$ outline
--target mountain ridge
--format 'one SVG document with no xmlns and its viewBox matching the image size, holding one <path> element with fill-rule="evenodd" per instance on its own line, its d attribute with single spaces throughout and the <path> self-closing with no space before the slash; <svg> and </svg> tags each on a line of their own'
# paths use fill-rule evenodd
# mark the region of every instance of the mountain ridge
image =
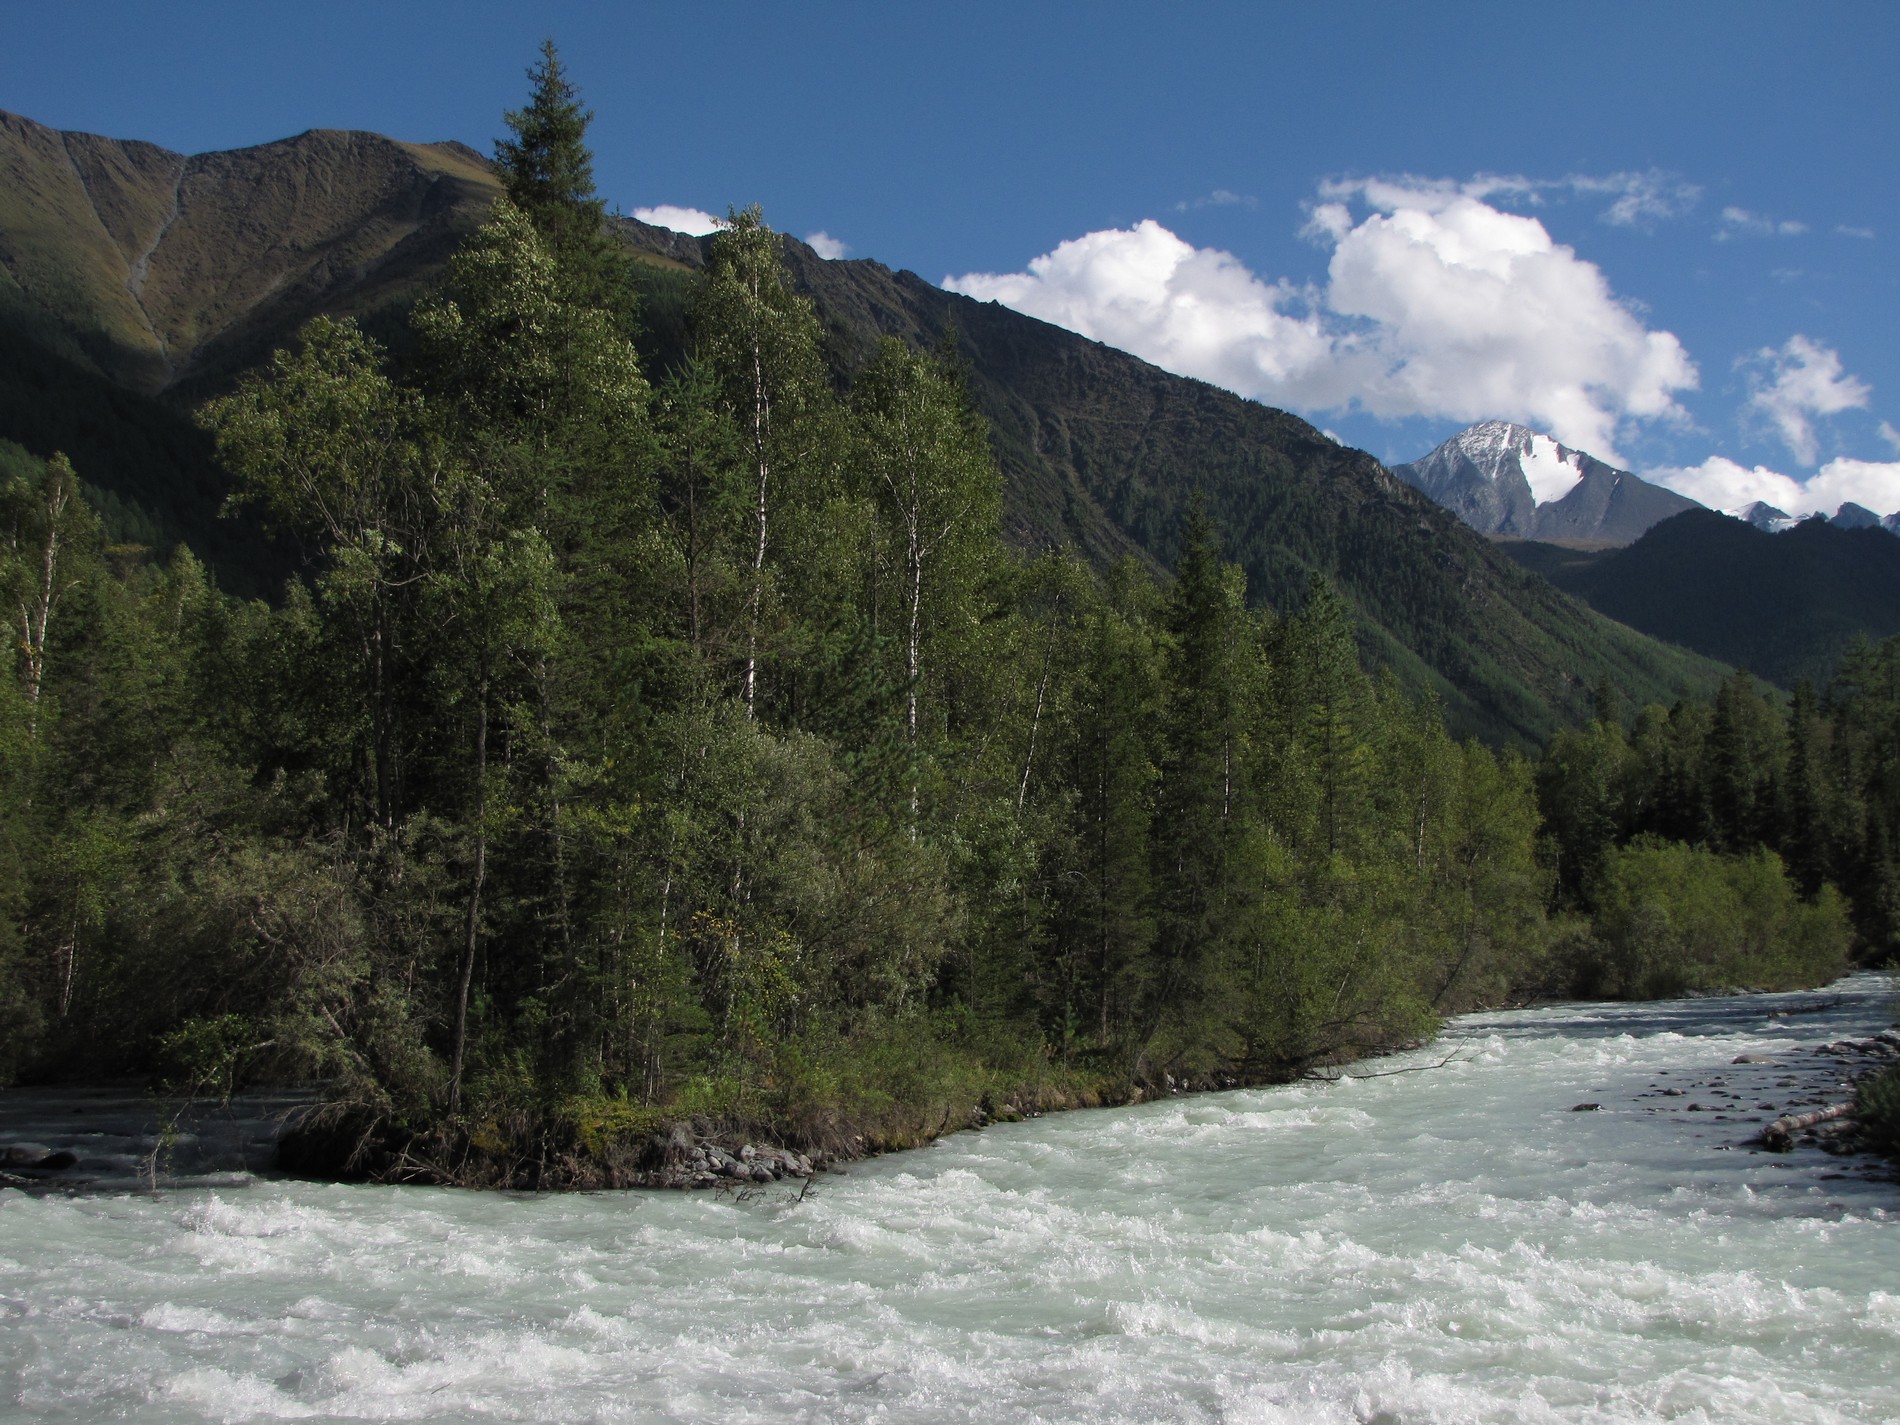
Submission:
<svg viewBox="0 0 1900 1425">
<path fill-rule="evenodd" d="M 0 112 L 0 245 L 4 301 L 16 310 L 28 303 L 71 335 L 68 352 L 119 384 L 151 396 L 179 387 L 200 395 L 269 352 L 283 331 L 322 310 L 339 316 L 366 312 L 420 287 L 501 191 L 485 160 L 461 143 L 415 144 L 357 130 L 318 129 L 244 149 L 185 156 L 149 143 L 53 130 L 16 114 Z M 353 185 L 329 181 L 338 170 L 352 174 Z"/>
<path fill-rule="evenodd" d="M 1285 610 L 1299 606 L 1310 573 L 1334 580 L 1356 613 L 1363 656 L 1391 664 L 1405 684 L 1441 699 L 1455 727 L 1500 741 L 1534 741 L 1588 709 L 1588 690 L 1607 677 L 1641 700 L 1712 682 L 1721 669 L 1606 621 L 1522 570 L 1367 454 L 1341 446 L 1304 421 L 992 303 L 981 303 L 864 258 L 831 262 L 790 237 L 783 248 L 794 283 L 814 300 L 840 380 L 889 335 L 930 347 L 954 329 L 1005 480 L 1006 525 L 1019 546 L 1071 545 L 1098 566 L 1130 553 L 1156 567 L 1170 564 L 1197 490 L 1258 599 Z M 317 314 L 354 315 L 400 344 L 403 312 L 500 190 L 484 161 L 461 145 L 411 145 L 358 131 L 316 130 L 268 145 L 189 158 L 175 183 L 180 210 L 151 243 L 138 296 L 163 347 L 115 338 L 108 318 L 130 322 L 112 284 L 126 290 L 163 201 L 164 150 L 99 139 L 96 189 L 126 188 L 112 213 L 124 240 L 116 240 L 91 193 L 85 217 L 51 154 L 57 132 L 20 120 L 0 129 L 0 160 L 37 174 L 48 202 L 0 206 L 0 259 L 18 293 L 32 296 L 65 343 L 70 387 L 98 408 L 119 401 L 157 426 L 228 383 Z M 678 354 L 692 276 L 709 242 L 619 217 L 612 224 L 640 266 L 651 360 Z M 23 424 L 0 432 L 46 454 L 48 414 L 18 396 L 21 374 L 0 368 L 0 418 Z M 195 467 L 175 479 L 192 494 L 170 500 L 180 532 L 200 537 L 218 506 L 216 472 Z M 113 476 L 127 496 L 155 501 L 152 470 L 138 466 Z M 0 304 L 0 321 L 31 336 L 17 301 Z M 70 261 L 57 260 L 62 222 L 78 229 Z"/>
</svg>

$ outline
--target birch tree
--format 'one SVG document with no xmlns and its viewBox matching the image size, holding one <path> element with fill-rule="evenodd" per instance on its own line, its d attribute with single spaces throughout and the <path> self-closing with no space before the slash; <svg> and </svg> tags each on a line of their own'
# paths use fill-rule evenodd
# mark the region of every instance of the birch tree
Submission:
<svg viewBox="0 0 1900 1425">
<path fill-rule="evenodd" d="M 903 650 L 904 730 L 913 768 L 908 809 L 913 826 L 919 814 L 920 791 L 916 773 L 925 701 L 931 688 L 926 662 L 933 644 L 976 622 L 977 584 L 997 534 L 1000 486 L 983 427 L 971 416 L 956 372 L 943 357 L 916 354 L 894 339 L 887 339 L 875 360 L 857 377 L 853 399 L 862 434 L 866 480 L 889 532 L 894 578 L 897 632 Z"/>
<path fill-rule="evenodd" d="M 698 351 L 713 370 L 740 433 L 750 511 L 740 693 L 749 720 L 757 715 L 760 664 L 767 635 L 776 521 L 783 507 L 799 497 L 798 481 L 816 457 L 817 418 L 825 393 L 817 320 L 809 300 L 794 291 L 783 263 L 780 236 L 765 225 L 759 208 L 733 212 L 711 246 L 705 283 L 695 304 L 694 321 Z"/>
</svg>

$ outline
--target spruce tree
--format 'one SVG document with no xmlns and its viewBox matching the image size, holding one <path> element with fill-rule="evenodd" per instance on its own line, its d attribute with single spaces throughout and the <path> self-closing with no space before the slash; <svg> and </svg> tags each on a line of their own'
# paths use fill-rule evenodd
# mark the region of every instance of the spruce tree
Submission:
<svg viewBox="0 0 1900 1425">
<path fill-rule="evenodd" d="M 1825 802 L 1826 791 L 1822 724 L 1813 687 L 1805 678 L 1795 685 L 1788 715 L 1788 763 L 1782 789 L 1778 846 L 1803 896 L 1812 899 L 1827 878 L 1829 842 Z"/>
<path fill-rule="evenodd" d="M 540 62 L 526 71 L 533 87 L 528 105 L 503 116 L 514 137 L 496 140 L 495 159 L 508 199 L 525 213 L 556 256 L 575 287 L 575 295 L 587 305 L 605 307 L 626 319 L 632 315 L 632 290 L 605 222 L 605 202 L 597 196 L 592 169 L 593 155 L 584 138 L 594 114 L 584 107 L 550 37 L 542 42 Z"/>
<path fill-rule="evenodd" d="M 1233 949 L 1237 887 L 1233 883 L 1233 856 L 1244 789 L 1244 759 L 1240 732 L 1240 632 L 1244 613 L 1239 571 L 1219 560 L 1215 534 L 1198 499 L 1192 507 L 1166 615 L 1170 646 L 1166 667 L 1164 746 L 1153 836 L 1158 973 L 1149 1014 L 1151 1033 L 1172 1024 L 1171 1058 L 1207 1035 L 1225 961 Z"/>
</svg>

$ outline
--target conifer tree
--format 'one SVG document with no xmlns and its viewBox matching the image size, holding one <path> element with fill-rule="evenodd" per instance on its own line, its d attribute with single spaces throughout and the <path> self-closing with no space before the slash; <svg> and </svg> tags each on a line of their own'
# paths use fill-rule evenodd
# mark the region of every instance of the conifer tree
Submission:
<svg viewBox="0 0 1900 1425">
<path fill-rule="evenodd" d="M 1804 679 L 1795 684 L 1787 719 L 1788 762 L 1782 788 L 1778 845 L 1804 896 L 1812 899 L 1828 876 L 1830 818 L 1826 804 L 1825 751 L 1822 745 L 1823 728 L 1812 684 Z"/>
<path fill-rule="evenodd" d="M 503 116 L 512 136 L 495 141 L 495 158 L 508 199 L 526 215 L 556 255 L 584 304 L 607 308 L 623 321 L 632 317 L 633 297 L 617 248 L 605 226 L 605 202 L 596 194 L 592 153 L 584 138 L 594 115 L 581 102 L 578 89 L 571 83 L 551 37 L 543 41 L 540 61 L 526 72 L 533 87 L 528 105 Z"/>
<path fill-rule="evenodd" d="M 1155 788 L 1160 775 L 1154 763 L 1158 660 L 1152 632 L 1121 608 L 1106 604 L 1097 612 L 1091 631 L 1076 779 L 1083 875 L 1088 897 L 1077 930 L 1091 958 L 1095 993 L 1091 1026 L 1104 1045 L 1115 1045 L 1139 1002 L 1140 977 L 1153 949 L 1155 930 L 1153 836 Z M 1124 588 L 1139 576 L 1126 566 L 1114 577 Z"/>
<path fill-rule="evenodd" d="M 1220 562 L 1211 525 L 1198 501 L 1191 511 L 1166 615 L 1170 644 L 1167 666 L 1165 738 L 1154 830 L 1157 975 L 1149 1008 L 1150 1032 L 1169 1021 L 1190 1041 L 1205 1037 L 1225 962 L 1233 947 L 1238 888 L 1232 866 L 1246 793 L 1241 721 L 1243 608 L 1238 570 Z"/>
<path fill-rule="evenodd" d="M 1319 853 L 1330 856 L 1350 846 L 1356 820 L 1365 807 L 1372 761 L 1360 727 L 1371 690 L 1358 662 L 1350 615 L 1342 599 L 1322 575 L 1311 576 L 1301 612 L 1281 624 L 1274 642 L 1274 681 L 1286 726 L 1315 785 L 1317 822 L 1313 829 Z"/>
<path fill-rule="evenodd" d="M 1719 848 L 1739 852 L 1764 844 L 1773 833 L 1785 750 L 1781 716 L 1756 687 L 1747 671 L 1740 671 L 1724 682 L 1717 694 L 1708 741 L 1711 802 Z"/>
</svg>

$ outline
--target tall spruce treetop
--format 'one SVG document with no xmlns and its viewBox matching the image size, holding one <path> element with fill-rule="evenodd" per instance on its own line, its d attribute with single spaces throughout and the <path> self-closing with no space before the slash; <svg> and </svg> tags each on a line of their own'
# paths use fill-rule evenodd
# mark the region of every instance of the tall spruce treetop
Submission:
<svg viewBox="0 0 1900 1425">
<path fill-rule="evenodd" d="M 625 281 L 616 281 L 615 249 L 605 227 L 605 202 L 596 195 L 592 166 L 593 155 L 584 138 L 594 114 L 581 103 L 578 90 L 569 80 L 552 38 L 542 43 L 540 62 L 527 71 L 533 87 L 528 105 L 503 116 L 514 137 L 497 139 L 494 156 L 508 197 L 526 215 L 577 284 L 577 295 L 588 304 L 618 309 L 626 305 Z"/>
</svg>

